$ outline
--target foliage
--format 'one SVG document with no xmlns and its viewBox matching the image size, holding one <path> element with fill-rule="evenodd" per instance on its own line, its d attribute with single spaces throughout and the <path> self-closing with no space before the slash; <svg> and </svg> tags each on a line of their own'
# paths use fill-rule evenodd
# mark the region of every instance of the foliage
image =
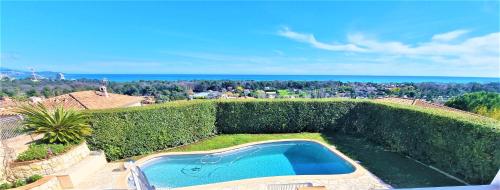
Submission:
<svg viewBox="0 0 500 190">
<path fill-rule="evenodd" d="M 14 183 L 7 182 L 2 184 L 0 184 L 0 190 L 2 190 L 19 187 L 35 182 L 40 179 L 44 177 L 43 176 L 35 174 L 35 175 L 29 177 L 25 179 L 18 179 L 14 181 Z"/>
<path fill-rule="evenodd" d="M 343 118 L 341 123 L 336 130 L 341 130 L 348 133 L 362 136 L 382 145 L 387 148 L 411 157 L 462 178 L 472 183 L 486 183 L 490 182 L 500 165 L 500 122 L 475 116 L 426 108 L 412 107 L 387 103 L 361 102 Z"/>
<path fill-rule="evenodd" d="M 386 83 L 323 81 L 259 81 L 243 80 L 239 81 L 217 80 L 197 80 L 193 81 L 144 81 L 122 82 L 109 82 L 108 87 L 108 91 L 114 93 L 138 96 L 154 96 L 158 102 L 162 102 L 187 99 L 190 92 L 205 92 L 210 90 L 222 92 L 229 91 L 239 94 L 246 89 L 250 90 L 250 95 L 254 97 L 263 97 L 259 90 L 284 90 L 297 97 L 317 98 L 332 97 L 336 95 L 341 95 L 345 97 L 372 97 L 389 95 L 401 97 L 405 96 L 437 101 L 441 101 L 442 97 L 451 97 L 461 95 L 468 92 L 486 91 L 491 92 L 500 92 L 500 83 L 496 82 L 486 83 L 404 83 Z M 76 91 L 91 90 L 97 90 L 101 83 L 99 80 L 78 79 L 80 80 L 41 80 L 35 83 L 28 79 L 22 79 L 20 80 L 6 80 L 2 81 L 0 96 L 8 96 L 17 99 L 26 99 L 26 97 L 42 95 L 46 97 L 56 96 Z"/>
<path fill-rule="evenodd" d="M 132 156 L 144 154 L 197 141 L 215 135 L 215 107 L 213 102 L 209 101 L 196 101 L 186 102 L 182 101 L 151 106 L 132 108 L 95 111 L 91 112 L 93 117 L 91 121 L 94 132 L 92 136 L 87 141 L 92 148 L 104 150 L 108 159 L 114 160 Z"/>
<path fill-rule="evenodd" d="M 57 107 L 53 110 L 50 110 L 42 104 L 40 103 L 34 106 L 30 105 L 25 105 L 21 106 L 18 112 L 25 116 L 24 123 L 34 134 L 44 134 L 43 141 L 50 143 L 61 143 L 65 144 L 72 143 L 76 143 L 82 140 L 86 136 L 90 135 L 92 130 L 88 124 L 88 117 L 87 115 L 77 111 L 64 109 L 63 107 Z"/>
<path fill-rule="evenodd" d="M 488 92 L 477 92 L 473 93 L 468 93 L 461 96 L 456 97 L 445 103 L 445 105 L 451 107 L 480 114 L 486 116 L 491 117 L 495 119 L 500 120 L 500 93 Z"/>
<path fill-rule="evenodd" d="M 3 190 L 13 188 L 12 185 L 13 187 L 12 183 L 7 182 L 5 183 L 0 184 L 0 190 Z"/>
<path fill-rule="evenodd" d="M 27 184 L 25 179 L 20 179 L 16 180 L 13 184 L 14 187 L 19 187 L 23 186 Z"/>
<path fill-rule="evenodd" d="M 355 106 L 358 101 L 352 100 L 336 100 L 332 99 L 328 100 L 281 100 L 271 100 L 231 101 L 219 101 L 217 107 L 217 131 L 223 134 L 246 133 L 283 133 L 306 132 L 318 132 L 337 125 L 337 120 L 349 112 Z"/>
<path fill-rule="evenodd" d="M 19 154 L 17 158 L 17 161 L 41 160 L 46 158 L 49 157 L 48 152 L 49 147 L 51 151 L 53 156 L 58 155 L 67 151 L 73 147 L 75 145 L 71 144 L 66 144 L 68 145 L 62 144 L 31 144 L 27 150 Z"/>
<path fill-rule="evenodd" d="M 38 180 L 43 178 L 43 176 L 36 174 L 34 175 L 33 175 L 27 178 L 26 181 L 28 184 L 31 183 L 36 182 Z"/>
</svg>

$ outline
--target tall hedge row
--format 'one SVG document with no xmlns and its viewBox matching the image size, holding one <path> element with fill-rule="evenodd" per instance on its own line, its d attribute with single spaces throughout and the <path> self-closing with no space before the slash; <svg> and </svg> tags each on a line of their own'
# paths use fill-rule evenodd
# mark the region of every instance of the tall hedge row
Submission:
<svg viewBox="0 0 500 190">
<path fill-rule="evenodd" d="M 144 107 L 119 109 L 98 111 L 91 112 L 92 117 L 91 122 L 93 129 L 93 135 L 87 141 L 93 149 L 100 149 L 104 151 L 108 159 L 113 160 L 150 153 L 156 151 L 193 142 L 200 139 L 206 138 L 215 134 L 215 107 L 213 102 L 192 102 L 188 103 L 175 103 Z"/>
<path fill-rule="evenodd" d="M 305 100 L 274 100 L 226 101 L 221 101 L 217 103 L 217 121 L 216 125 L 219 133 L 227 134 L 240 133 L 284 133 L 307 132 L 319 132 L 338 125 L 338 120 L 350 112 L 359 101 L 333 100 Z"/>
<path fill-rule="evenodd" d="M 215 134 L 250 133 L 328 132 L 341 130 L 352 134 L 361 135 L 386 147 L 463 178 L 472 183 L 488 183 L 500 167 L 500 122 L 475 116 L 451 112 L 370 101 L 344 100 L 326 100 L 256 100 L 234 101 L 198 101 L 179 103 L 172 103 L 142 108 L 131 108 L 93 112 L 92 126 L 94 127 L 94 135 L 88 141 L 94 148 L 103 149 L 111 160 L 147 153 L 195 141 Z"/>
<path fill-rule="evenodd" d="M 393 104 L 386 104 L 370 102 L 360 102 L 343 118 L 339 129 L 352 134 L 361 135 L 371 140 L 383 145 L 387 148 L 409 156 L 422 162 L 429 164 L 472 183 L 490 183 L 500 167 L 500 124 L 494 120 L 437 110 L 411 107 Z"/>
</svg>

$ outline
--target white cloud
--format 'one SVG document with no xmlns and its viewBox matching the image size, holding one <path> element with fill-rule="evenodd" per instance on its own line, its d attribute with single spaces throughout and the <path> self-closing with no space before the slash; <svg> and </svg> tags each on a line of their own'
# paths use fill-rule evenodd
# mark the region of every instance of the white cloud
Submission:
<svg viewBox="0 0 500 190">
<path fill-rule="evenodd" d="M 372 38 L 368 38 L 361 34 L 347 34 L 347 43 L 335 45 L 337 47 L 355 47 L 354 49 L 346 48 L 325 48 L 316 44 L 323 44 L 315 39 L 314 35 L 295 32 L 288 28 L 285 28 L 279 31 L 280 35 L 291 39 L 297 41 L 310 44 L 317 48 L 331 51 L 344 52 L 354 52 L 359 56 L 363 54 L 374 56 L 401 56 L 415 62 L 425 63 L 429 66 L 433 65 L 440 65 L 443 69 L 447 65 L 468 65 L 469 67 L 486 68 L 496 68 L 496 73 L 500 73 L 500 32 L 491 33 L 480 36 L 457 40 L 468 31 L 464 30 L 457 30 L 441 34 L 435 34 L 430 41 L 411 44 L 395 41 L 383 41 Z M 491 71 L 484 71 L 487 72 L 491 73 Z"/>
<path fill-rule="evenodd" d="M 464 30 L 454 30 L 456 31 L 446 32 L 448 33 L 437 34 L 432 37 L 432 40 L 437 41 L 450 41 L 455 39 L 469 32 L 470 31 Z"/>
<path fill-rule="evenodd" d="M 283 27 L 282 29 L 278 31 L 278 35 L 282 36 L 301 42 L 307 43 L 317 48 L 322 49 L 334 51 L 348 51 L 361 52 L 365 51 L 364 49 L 360 48 L 355 45 L 351 44 L 346 44 L 340 45 L 323 43 L 316 40 L 314 36 L 311 34 L 305 34 L 299 33 L 292 31 L 287 27 Z"/>
</svg>

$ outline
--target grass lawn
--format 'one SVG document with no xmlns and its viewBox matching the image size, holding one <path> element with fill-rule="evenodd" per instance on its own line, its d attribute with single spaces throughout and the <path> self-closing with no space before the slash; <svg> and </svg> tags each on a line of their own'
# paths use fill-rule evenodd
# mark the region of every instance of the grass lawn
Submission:
<svg viewBox="0 0 500 190">
<path fill-rule="evenodd" d="M 360 164 L 385 182 L 397 188 L 427 187 L 434 186 L 447 186 L 464 185 L 454 180 L 449 178 L 442 174 L 401 155 L 384 149 L 384 148 L 365 139 L 342 134 L 336 134 L 331 132 L 323 134 L 317 133 L 304 133 L 282 134 L 238 134 L 220 135 L 201 141 L 187 145 L 171 149 L 165 150 L 159 152 L 182 152 L 210 150 L 224 148 L 247 143 L 268 140 L 291 139 L 308 139 L 317 140 L 335 146 L 342 152 L 350 157 L 351 159 L 360 161 Z M 133 157 L 132 159 L 136 160 L 147 155 Z"/>
<path fill-rule="evenodd" d="M 241 134 L 219 135 L 209 139 L 184 146 L 168 150 L 167 152 L 193 151 L 201 151 L 225 148 L 237 145 L 254 142 L 270 140 L 289 139 L 310 139 L 317 140 L 323 142 L 328 143 L 320 133 L 292 133 L 288 134 Z"/>
</svg>

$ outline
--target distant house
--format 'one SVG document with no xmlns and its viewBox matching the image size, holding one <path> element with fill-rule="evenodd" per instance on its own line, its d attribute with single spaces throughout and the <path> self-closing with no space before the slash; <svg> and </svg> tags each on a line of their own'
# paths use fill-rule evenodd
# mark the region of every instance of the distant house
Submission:
<svg viewBox="0 0 500 190">
<path fill-rule="evenodd" d="M 213 91 L 209 90 L 208 92 L 202 92 L 193 94 L 192 97 L 195 99 L 216 99 L 221 97 L 222 95 L 222 93 L 217 91 Z"/>
<path fill-rule="evenodd" d="M 209 93 L 210 92 L 201 92 L 199 93 L 195 93 L 192 95 L 194 99 L 208 99 Z"/>
<path fill-rule="evenodd" d="M 270 92 L 265 92 L 266 94 L 266 98 L 268 98 L 273 99 L 277 97 L 277 93 L 274 91 L 268 91 Z"/>
<path fill-rule="evenodd" d="M 55 79 L 58 80 L 65 80 L 65 77 L 63 73 L 57 73 Z"/>
</svg>

